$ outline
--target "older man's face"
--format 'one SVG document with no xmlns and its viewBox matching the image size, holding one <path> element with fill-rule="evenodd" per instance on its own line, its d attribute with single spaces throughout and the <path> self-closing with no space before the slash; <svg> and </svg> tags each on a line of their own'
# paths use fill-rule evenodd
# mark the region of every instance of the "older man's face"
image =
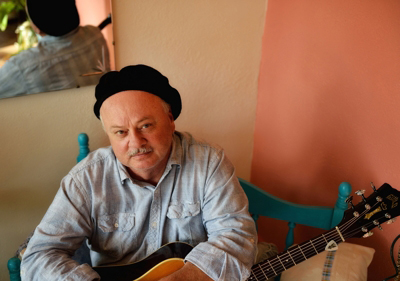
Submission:
<svg viewBox="0 0 400 281">
<path fill-rule="evenodd" d="M 160 98 L 152 94 L 141 91 L 125 91 L 113 95 L 106 99 L 102 105 L 100 111 L 101 118 L 103 122 L 105 130 L 110 140 L 114 152 L 119 161 L 124 165 L 129 168 L 133 175 L 142 180 L 153 182 L 158 182 L 164 170 L 171 151 L 173 134 L 175 127 L 173 117 L 171 113 L 167 113 Z"/>
</svg>

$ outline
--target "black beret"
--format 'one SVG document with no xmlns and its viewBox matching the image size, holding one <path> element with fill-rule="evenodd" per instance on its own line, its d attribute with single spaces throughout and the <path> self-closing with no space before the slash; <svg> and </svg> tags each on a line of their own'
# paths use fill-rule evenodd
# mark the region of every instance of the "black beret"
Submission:
<svg viewBox="0 0 400 281">
<path fill-rule="evenodd" d="M 75 0 L 27 0 L 26 3 L 27 12 L 30 19 L 41 31 L 49 35 L 54 36 L 61 36 L 66 34 L 72 31 L 78 27 L 80 23 L 79 13 L 78 12 L 75 4 Z"/>
<path fill-rule="evenodd" d="M 163 76 L 160 72 L 153 68 L 145 65 L 134 65 L 130 66 L 126 66 L 119 71 L 112 71 L 105 74 L 101 77 L 99 82 L 95 89 L 96 102 L 94 106 L 94 112 L 98 119 L 100 116 L 100 109 L 103 102 L 109 97 L 119 92 L 131 90 L 137 90 L 147 92 L 156 95 L 170 105 L 172 114 L 175 120 L 179 115 L 182 107 L 180 95 L 178 91 L 170 85 L 167 77 Z"/>
</svg>

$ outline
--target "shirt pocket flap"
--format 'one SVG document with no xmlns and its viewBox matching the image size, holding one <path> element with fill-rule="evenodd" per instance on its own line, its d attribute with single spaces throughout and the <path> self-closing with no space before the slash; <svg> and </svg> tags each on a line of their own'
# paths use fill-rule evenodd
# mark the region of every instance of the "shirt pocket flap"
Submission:
<svg viewBox="0 0 400 281">
<path fill-rule="evenodd" d="M 117 213 L 119 214 L 105 215 L 101 216 L 99 219 L 99 228 L 104 232 L 124 231 L 128 231 L 132 229 L 134 225 L 135 221 L 135 215 L 130 213 Z"/>
<path fill-rule="evenodd" d="M 200 213 L 200 202 L 196 202 L 194 203 L 179 203 L 171 204 L 168 208 L 167 217 L 170 219 L 176 219 L 190 217 L 195 216 Z"/>
</svg>

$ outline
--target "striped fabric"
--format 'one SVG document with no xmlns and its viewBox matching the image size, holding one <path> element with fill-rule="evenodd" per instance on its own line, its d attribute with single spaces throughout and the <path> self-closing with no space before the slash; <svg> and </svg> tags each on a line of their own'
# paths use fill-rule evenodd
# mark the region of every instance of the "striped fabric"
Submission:
<svg viewBox="0 0 400 281">
<path fill-rule="evenodd" d="M 332 268 L 336 251 L 328 251 L 327 254 L 322 274 L 322 281 L 329 281 L 330 279 Z"/>
</svg>

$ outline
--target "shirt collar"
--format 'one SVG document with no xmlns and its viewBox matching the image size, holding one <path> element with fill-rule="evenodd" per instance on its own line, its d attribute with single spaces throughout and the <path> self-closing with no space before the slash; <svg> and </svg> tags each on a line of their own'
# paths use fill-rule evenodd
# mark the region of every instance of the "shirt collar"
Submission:
<svg viewBox="0 0 400 281">
<path fill-rule="evenodd" d="M 180 133 L 178 132 L 174 132 L 173 137 L 172 147 L 171 152 L 169 159 L 167 163 L 167 167 L 171 168 L 174 165 L 178 165 L 179 167 L 182 163 L 182 159 L 183 151 L 181 142 Z"/>
<path fill-rule="evenodd" d="M 77 28 L 64 35 L 60 36 L 56 36 L 48 35 L 41 37 L 39 41 L 41 43 L 47 43 L 56 42 L 68 37 L 73 34 L 77 33 L 79 29 L 79 27 L 77 27 Z"/>
</svg>

